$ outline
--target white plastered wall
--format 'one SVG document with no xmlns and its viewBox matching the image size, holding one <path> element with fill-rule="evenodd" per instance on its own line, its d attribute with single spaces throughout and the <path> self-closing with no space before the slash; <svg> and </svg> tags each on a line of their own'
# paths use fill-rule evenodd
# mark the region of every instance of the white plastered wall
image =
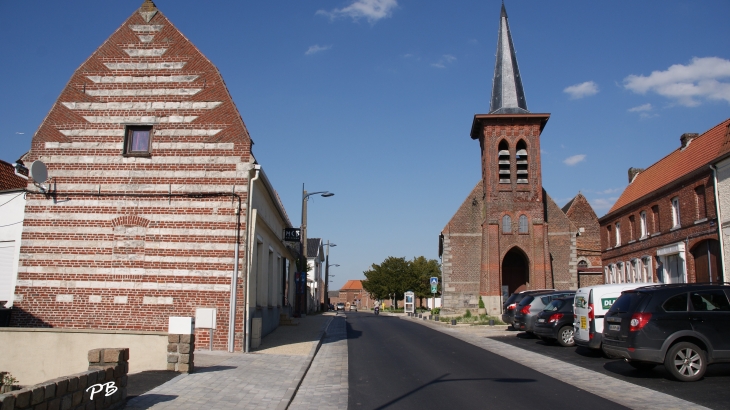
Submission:
<svg viewBox="0 0 730 410">
<path fill-rule="evenodd" d="M 14 292 L 17 280 L 18 265 L 20 250 L 20 243 L 23 226 L 24 213 L 26 201 L 23 192 L 0 193 L 0 259 L 0 301 L 7 301 L 6 307 L 11 307 L 14 301 Z"/>
</svg>

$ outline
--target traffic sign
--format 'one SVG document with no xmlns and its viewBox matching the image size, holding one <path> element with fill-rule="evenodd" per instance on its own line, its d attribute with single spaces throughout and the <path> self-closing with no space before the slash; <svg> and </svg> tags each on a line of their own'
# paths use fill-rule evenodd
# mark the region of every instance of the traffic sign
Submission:
<svg viewBox="0 0 730 410">
<path fill-rule="evenodd" d="M 431 286 L 431 293 L 435 293 L 433 294 L 437 293 L 437 287 L 435 286 Z"/>
<path fill-rule="evenodd" d="M 431 276 L 430 281 L 431 286 L 436 286 L 438 283 L 438 277 L 432 277 Z"/>
</svg>

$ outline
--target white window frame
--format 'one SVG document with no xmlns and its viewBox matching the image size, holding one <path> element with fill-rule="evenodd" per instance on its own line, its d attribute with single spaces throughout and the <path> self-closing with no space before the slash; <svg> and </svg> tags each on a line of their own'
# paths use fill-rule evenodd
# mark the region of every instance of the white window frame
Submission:
<svg viewBox="0 0 730 410">
<path fill-rule="evenodd" d="M 621 246 L 621 239 L 620 222 L 616 222 L 615 227 L 615 235 L 616 239 L 615 246 L 617 247 Z"/>
<path fill-rule="evenodd" d="M 646 211 L 641 211 L 640 214 L 640 232 L 641 234 L 640 239 L 645 239 L 648 235 L 647 216 Z"/>
<path fill-rule="evenodd" d="M 617 276 L 617 280 L 616 283 L 625 283 L 624 264 L 623 262 L 619 262 L 616 264 L 617 270 L 616 268 L 617 273 L 616 278 Z"/>
<path fill-rule="evenodd" d="M 653 257 L 646 255 L 648 256 L 644 256 L 640 259 L 642 272 L 641 273 L 642 282 L 649 283 L 653 283 L 653 278 L 652 261 Z"/>
<path fill-rule="evenodd" d="M 675 229 L 680 227 L 681 226 L 680 219 L 680 211 L 679 198 L 675 197 L 671 199 L 672 217 L 673 221 L 673 225 L 672 229 Z"/>
</svg>

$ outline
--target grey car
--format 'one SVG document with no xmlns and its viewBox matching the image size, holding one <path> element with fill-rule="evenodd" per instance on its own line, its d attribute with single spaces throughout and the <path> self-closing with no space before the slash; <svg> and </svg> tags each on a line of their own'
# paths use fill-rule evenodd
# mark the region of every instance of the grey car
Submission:
<svg viewBox="0 0 730 410">
<path fill-rule="evenodd" d="M 525 296 L 520 302 L 515 309 L 515 314 L 513 322 L 513 327 L 517 330 L 525 331 L 529 333 L 532 333 L 539 313 L 554 299 L 565 297 L 574 297 L 576 291 L 554 291 L 552 292 L 535 294 Z"/>
<path fill-rule="evenodd" d="M 537 290 L 529 290 L 513 293 L 503 304 L 502 321 L 508 325 L 513 324 L 514 320 L 515 312 L 518 305 L 525 296 L 531 295 L 555 292 L 555 289 L 541 289 Z"/>
</svg>

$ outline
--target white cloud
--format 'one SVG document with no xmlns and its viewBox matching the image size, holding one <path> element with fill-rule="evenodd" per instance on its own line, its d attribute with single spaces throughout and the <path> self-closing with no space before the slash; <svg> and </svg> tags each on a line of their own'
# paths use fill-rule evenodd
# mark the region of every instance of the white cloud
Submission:
<svg viewBox="0 0 730 410">
<path fill-rule="evenodd" d="M 456 61 L 456 57 L 452 55 L 446 54 L 442 56 L 440 60 L 434 63 L 431 63 L 431 66 L 438 68 L 445 68 L 447 64 L 450 64 Z"/>
<path fill-rule="evenodd" d="M 564 163 L 569 166 L 573 166 L 585 160 L 586 156 L 585 154 L 577 154 L 579 155 L 574 155 L 563 160 L 563 164 Z"/>
<path fill-rule="evenodd" d="M 598 211 L 603 210 L 607 211 L 611 208 L 618 198 L 616 196 L 611 198 L 598 198 L 590 200 L 589 201 L 594 210 L 594 211 Z"/>
<path fill-rule="evenodd" d="M 573 85 L 568 87 L 563 90 L 566 93 L 570 95 L 571 99 L 579 99 L 597 94 L 599 91 L 598 86 L 595 82 L 591 81 L 587 81 L 582 83 Z"/>
<path fill-rule="evenodd" d="M 700 99 L 719 100 L 724 100 L 730 103 L 730 82 L 723 82 L 719 80 L 730 78 L 730 60 L 714 57 L 695 58 L 687 65 L 677 64 L 670 66 L 666 71 L 653 71 L 649 76 L 629 75 L 624 80 L 624 87 L 636 93 L 641 94 L 652 92 L 675 101 L 679 104 L 690 107 L 700 105 Z"/>
<path fill-rule="evenodd" d="M 653 110 L 653 106 L 649 103 L 635 107 L 631 108 L 627 111 L 632 112 L 640 112 L 651 111 Z"/>
<path fill-rule="evenodd" d="M 15 134 L 20 135 L 24 135 L 24 132 L 15 132 Z"/>
<path fill-rule="evenodd" d="M 328 17 L 332 20 L 342 17 L 349 17 L 356 21 L 362 18 L 367 19 L 371 24 L 376 22 L 381 19 L 390 17 L 394 8 L 397 7 L 397 0 L 355 0 L 350 5 L 340 9 L 334 9 L 331 11 L 319 10 L 315 13 L 318 15 L 323 15 Z"/>
<path fill-rule="evenodd" d="M 331 45 L 321 46 L 317 44 L 309 47 L 307 51 L 306 50 L 305 55 L 310 55 L 318 53 L 324 51 L 328 50 L 332 47 Z"/>
</svg>

